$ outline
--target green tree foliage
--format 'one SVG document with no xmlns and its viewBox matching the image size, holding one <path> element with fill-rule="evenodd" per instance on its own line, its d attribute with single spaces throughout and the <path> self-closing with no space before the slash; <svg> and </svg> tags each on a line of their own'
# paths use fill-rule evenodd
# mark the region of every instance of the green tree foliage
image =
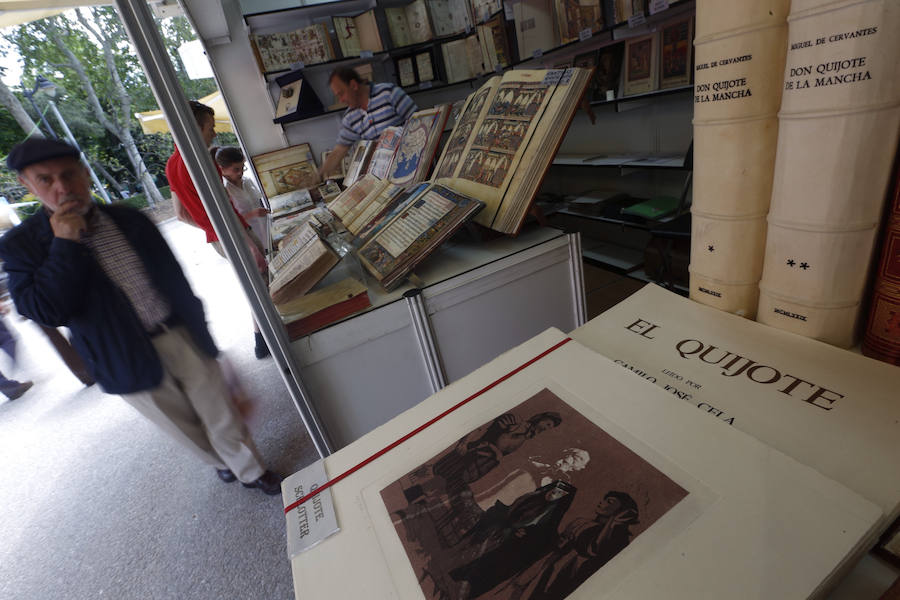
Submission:
<svg viewBox="0 0 900 600">
<path fill-rule="evenodd" d="M 138 180 L 122 139 L 99 123 L 91 102 L 99 102 L 102 111 L 116 124 L 127 128 L 148 170 L 158 185 L 165 185 L 164 166 L 174 147 L 170 134 L 144 134 L 132 113 L 158 109 L 155 98 L 114 7 L 93 7 L 89 9 L 79 9 L 85 22 L 81 23 L 74 11 L 36 21 L 6 30 L 1 36 L 17 50 L 23 62 L 23 81 L 30 91 L 38 76 L 42 75 L 58 86 L 60 98 L 57 105 L 74 136 L 92 162 L 98 163 L 121 184 L 133 189 Z M 176 48 L 186 42 L 197 38 L 186 17 L 171 17 L 158 22 L 170 58 L 187 98 L 199 98 L 214 92 L 217 87 L 213 79 L 190 80 Z M 0 106 L 0 156 L 4 156 L 12 146 L 24 137 L 24 133 L 4 106 Z M 110 73 L 103 50 L 104 40 L 111 45 L 115 76 Z M 87 89 L 72 65 L 72 55 L 77 59 L 93 90 Z M 37 116 L 19 89 L 12 89 L 35 121 Z M 128 94 L 123 99 L 117 87 L 116 76 Z M 42 109 L 47 105 L 39 93 L 34 99 Z M 47 116 L 61 138 L 62 134 L 52 117 Z"/>
</svg>

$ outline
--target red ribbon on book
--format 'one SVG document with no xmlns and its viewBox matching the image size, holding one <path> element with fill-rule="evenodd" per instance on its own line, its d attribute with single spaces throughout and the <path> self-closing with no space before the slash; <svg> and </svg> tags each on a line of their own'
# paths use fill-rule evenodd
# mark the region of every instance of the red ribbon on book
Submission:
<svg viewBox="0 0 900 600">
<path fill-rule="evenodd" d="M 486 386 L 395 441 L 339 475 L 333 478 L 288 506 L 283 510 L 286 514 L 309 500 L 398 446 L 458 409 L 483 394 L 500 384 L 572 340 L 568 337 L 561 341 Z"/>
</svg>

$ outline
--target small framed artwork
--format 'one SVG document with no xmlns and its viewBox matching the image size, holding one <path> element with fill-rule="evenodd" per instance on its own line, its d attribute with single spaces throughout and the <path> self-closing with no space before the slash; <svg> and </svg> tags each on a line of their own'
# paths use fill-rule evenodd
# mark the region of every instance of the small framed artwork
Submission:
<svg viewBox="0 0 900 600">
<path fill-rule="evenodd" d="M 599 49 L 596 69 L 590 89 L 592 94 L 592 100 L 599 101 L 614 99 L 617 95 L 619 87 L 624 49 L 624 44 L 616 43 Z"/>
<path fill-rule="evenodd" d="M 658 72 L 657 65 L 659 53 L 659 32 L 629 39 L 625 41 L 625 56 L 624 63 L 625 69 L 624 96 L 644 93 L 656 90 L 658 86 Z"/>
<path fill-rule="evenodd" d="M 687 85 L 691 82 L 692 68 L 692 18 L 687 18 L 664 25 L 661 30 L 660 67 L 660 89 L 664 89 Z"/>
</svg>

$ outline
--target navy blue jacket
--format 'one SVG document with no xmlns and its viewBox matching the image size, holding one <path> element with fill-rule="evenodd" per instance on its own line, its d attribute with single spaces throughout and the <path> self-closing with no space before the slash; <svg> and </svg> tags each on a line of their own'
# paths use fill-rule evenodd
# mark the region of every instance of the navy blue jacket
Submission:
<svg viewBox="0 0 900 600">
<path fill-rule="evenodd" d="M 47 213 L 42 209 L 0 238 L 0 255 L 8 275 L 9 291 L 19 313 L 39 323 L 53 327 L 67 326 L 72 334 L 72 345 L 85 361 L 90 372 L 106 392 L 118 394 L 132 393 L 156 387 L 162 380 L 163 369 L 157 353 L 127 297 L 105 274 L 87 246 L 73 241 L 54 237 Z M 180 266 L 156 226 L 140 212 L 130 208 L 116 205 L 96 205 L 115 222 L 141 260 L 154 287 L 169 301 L 173 313 L 188 330 L 198 347 L 210 357 L 218 356 L 218 351 L 206 325 L 202 303 L 193 293 Z"/>
</svg>

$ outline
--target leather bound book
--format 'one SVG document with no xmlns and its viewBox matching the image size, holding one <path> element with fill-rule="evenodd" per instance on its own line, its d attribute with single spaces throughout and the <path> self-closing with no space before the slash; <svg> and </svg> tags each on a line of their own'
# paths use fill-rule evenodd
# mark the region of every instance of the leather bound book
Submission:
<svg viewBox="0 0 900 600">
<path fill-rule="evenodd" d="M 884 229 L 880 263 L 873 283 L 871 305 L 862 343 L 862 353 L 870 357 L 900 366 L 900 160 L 895 160 L 893 190 L 889 210 Z"/>
<path fill-rule="evenodd" d="M 695 158 L 693 176 L 690 299 L 747 318 L 755 318 L 766 237 L 766 217 L 770 203 L 778 130 L 777 115 L 782 95 L 781 85 L 786 53 L 788 0 L 773 2 L 747 2 L 740 0 L 698 0 L 696 18 L 694 116 L 694 140 Z"/>
<path fill-rule="evenodd" d="M 885 200 L 891 181 L 893 159 L 900 130 L 900 79 L 897 75 L 897 59 L 900 54 L 900 4 L 894 0 L 793 0 L 791 8 L 776 157 L 757 320 L 763 323 L 847 348 L 857 343 L 863 314 L 862 305 Z"/>
</svg>

